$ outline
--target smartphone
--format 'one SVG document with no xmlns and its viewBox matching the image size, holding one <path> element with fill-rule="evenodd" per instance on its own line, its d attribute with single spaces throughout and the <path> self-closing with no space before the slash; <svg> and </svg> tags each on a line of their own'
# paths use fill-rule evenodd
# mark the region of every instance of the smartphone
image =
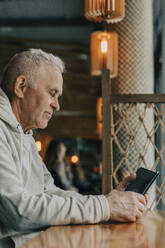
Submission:
<svg viewBox="0 0 165 248">
<path fill-rule="evenodd" d="M 136 173 L 136 179 L 131 182 L 126 188 L 125 190 L 128 191 L 133 191 L 145 195 L 148 190 L 152 184 L 156 179 L 159 174 L 159 172 L 155 172 L 141 167 L 141 168 L 138 169 Z"/>
</svg>

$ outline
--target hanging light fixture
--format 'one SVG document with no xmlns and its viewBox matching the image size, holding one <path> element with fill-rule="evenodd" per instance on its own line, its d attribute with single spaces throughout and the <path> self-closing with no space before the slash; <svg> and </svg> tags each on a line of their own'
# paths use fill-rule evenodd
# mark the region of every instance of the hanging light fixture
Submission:
<svg viewBox="0 0 165 248">
<path fill-rule="evenodd" d="M 85 17 L 90 21 L 94 21 L 98 22 L 105 21 L 108 23 L 112 23 L 120 21 L 124 18 L 125 14 L 125 0 L 84 0 L 85 2 Z"/>
<path fill-rule="evenodd" d="M 109 69 L 111 73 L 110 74 L 111 78 L 113 78 L 117 76 L 118 70 L 118 36 L 116 32 L 102 31 L 96 31 L 91 34 L 90 45 L 90 61 L 91 75 L 93 75 L 98 76 L 102 74 L 102 70 L 105 69 Z"/>
</svg>

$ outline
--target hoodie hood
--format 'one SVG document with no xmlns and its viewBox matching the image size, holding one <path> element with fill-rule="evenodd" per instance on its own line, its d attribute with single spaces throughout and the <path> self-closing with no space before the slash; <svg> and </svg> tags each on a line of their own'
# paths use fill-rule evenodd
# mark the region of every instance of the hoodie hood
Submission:
<svg viewBox="0 0 165 248">
<path fill-rule="evenodd" d="M 18 129 L 18 125 L 19 127 L 20 125 L 17 120 L 13 112 L 9 99 L 3 90 L 0 87 L 0 119 L 2 119 L 4 121 L 13 128 L 16 129 Z"/>
</svg>

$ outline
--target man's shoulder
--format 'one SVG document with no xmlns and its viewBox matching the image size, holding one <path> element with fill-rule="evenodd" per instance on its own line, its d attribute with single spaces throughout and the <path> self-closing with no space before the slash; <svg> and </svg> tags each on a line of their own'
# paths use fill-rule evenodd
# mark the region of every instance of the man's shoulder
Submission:
<svg viewBox="0 0 165 248">
<path fill-rule="evenodd" d="M 0 119 L 0 132 L 3 131 L 3 132 L 8 129 L 7 124 L 4 120 Z"/>
<path fill-rule="evenodd" d="M 11 138 L 11 133 L 14 132 L 14 131 L 9 124 L 4 121 L 1 119 L 0 120 L 0 138 L 3 139 L 10 136 Z"/>
<path fill-rule="evenodd" d="M 2 119 L 0 119 L 0 132 L 3 131 L 7 130 L 6 131 L 9 129 L 9 124 L 7 123 Z"/>
</svg>

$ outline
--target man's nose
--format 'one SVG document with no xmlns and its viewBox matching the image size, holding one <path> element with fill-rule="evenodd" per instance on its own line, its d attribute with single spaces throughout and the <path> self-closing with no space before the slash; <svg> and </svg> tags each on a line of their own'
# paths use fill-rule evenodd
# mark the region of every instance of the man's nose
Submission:
<svg viewBox="0 0 165 248">
<path fill-rule="evenodd" d="M 58 101 L 59 100 L 54 100 L 51 104 L 52 107 L 57 111 L 61 110 L 60 109 L 60 105 Z"/>
</svg>

